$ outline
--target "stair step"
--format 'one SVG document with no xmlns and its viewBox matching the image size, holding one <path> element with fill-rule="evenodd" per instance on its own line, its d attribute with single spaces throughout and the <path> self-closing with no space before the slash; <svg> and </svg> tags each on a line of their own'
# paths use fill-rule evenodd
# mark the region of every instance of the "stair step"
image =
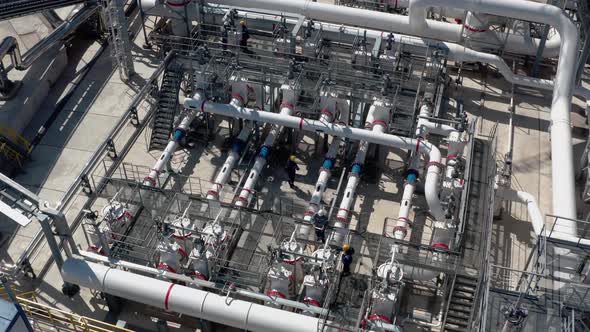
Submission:
<svg viewBox="0 0 590 332">
<path fill-rule="evenodd" d="M 464 299 L 473 300 L 474 298 L 474 294 L 460 291 L 454 291 L 452 295 L 453 298 L 457 298 Z"/>
<path fill-rule="evenodd" d="M 468 321 L 467 320 L 459 319 L 447 316 L 446 323 L 448 323 L 463 327 L 467 327 L 468 323 Z"/>
<path fill-rule="evenodd" d="M 462 304 L 458 304 L 454 303 L 451 302 L 448 310 L 451 311 L 463 312 L 464 313 L 470 314 L 472 309 L 472 306 Z"/>
<path fill-rule="evenodd" d="M 470 314 L 466 314 L 462 312 L 457 311 L 453 311 L 449 310 L 447 313 L 447 318 L 451 318 L 461 320 L 461 319 L 468 320 L 470 319 Z"/>
<path fill-rule="evenodd" d="M 477 287 L 478 281 L 479 280 L 472 278 L 458 275 L 456 276 L 455 285 L 459 284 L 466 285 L 470 285 L 474 287 Z"/>
<path fill-rule="evenodd" d="M 445 326 L 444 331 L 455 332 L 466 332 L 467 330 L 466 328 L 458 327 L 449 326 Z"/>
<path fill-rule="evenodd" d="M 476 287 L 469 285 L 463 284 L 459 284 L 455 283 L 454 290 L 456 291 L 460 291 L 472 293 L 475 293 L 476 289 Z"/>
</svg>

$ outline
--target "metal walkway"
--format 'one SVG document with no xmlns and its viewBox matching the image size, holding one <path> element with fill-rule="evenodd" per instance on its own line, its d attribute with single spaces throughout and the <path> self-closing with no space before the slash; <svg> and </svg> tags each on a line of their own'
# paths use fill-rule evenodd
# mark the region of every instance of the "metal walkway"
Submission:
<svg viewBox="0 0 590 332">
<path fill-rule="evenodd" d="M 0 20 L 4 20 L 22 16 L 30 15 L 38 12 L 77 4 L 87 2 L 84 0 L 38 0 L 34 1 L 28 0 L 19 0 L 17 1 L 0 2 Z"/>
</svg>

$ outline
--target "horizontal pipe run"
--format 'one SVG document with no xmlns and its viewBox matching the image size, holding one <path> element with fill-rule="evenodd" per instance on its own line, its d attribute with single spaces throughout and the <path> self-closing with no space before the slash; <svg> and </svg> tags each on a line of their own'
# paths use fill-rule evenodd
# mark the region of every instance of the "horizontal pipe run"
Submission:
<svg viewBox="0 0 590 332">
<path fill-rule="evenodd" d="M 185 107 L 191 109 L 200 109 L 206 112 L 263 123 L 271 123 L 291 128 L 327 134 L 386 146 L 415 151 L 428 156 L 429 160 L 427 165 L 426 188 L 438 188 L 438 181 L 441 170 L 441 155 L 439 149 L 426 140 L 409 138 L 350 127 L 339 124 L 322 123 L 321 121 L 291 116 L 284 116 L 277 114 L 238 107 L 230 104 L 219 104 L 204 100 L 188 98 L 184 102 Z M 437 220 L 444 220 L 444 213 L 436 192 L 431 193 L 427 192 L 426 197 L 429 205 L 430 211 Z"/>
<path fill-rule="evenodd" d="M 234 327 L 243 330 L 255 331 L 300 332 L 315 332 L 322 325 L 318 318 L 307 316 L 254 303 L 235 298 L 229 294 L 225 296 L 160 280 L 78 259 L 69 259 L 63 264 L 62 275 L 64 281 L 156 307 L 164 310 L 182 314 Z"/>
</svg>

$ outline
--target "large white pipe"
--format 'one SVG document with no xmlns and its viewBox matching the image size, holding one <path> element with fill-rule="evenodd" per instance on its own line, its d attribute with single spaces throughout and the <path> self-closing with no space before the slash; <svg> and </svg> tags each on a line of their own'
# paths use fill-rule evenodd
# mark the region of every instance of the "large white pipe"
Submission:
<svg viewBox="0 0 590 332">
<path fill-rule="evenodd" d="M 322 323 L 317 318 L 254 303 L 223 295 L 216 294 L 202 290 L 188 287 L 162 280 L 155 279 L 94 263 L 87 262 L 79 259 L 69 259 L 63 264 L 62 275 L 64 281 L 162 309 L 234 327 L 241 330 L 266 332 L 266 331 L 289 332 L 315 332 Z"/>
<path fill-rule="evenodd" d="M 283 116 L 278 114 L 237 107 L 233 105 L 219 104 L 200 99 L 186 98 L 183 105 L 190 109 L 200 109 L 205 112 L 264 123 L 278 124 L 286 127 L 344 137 L 354 140 L 365 141 L 376 144 L 403 149 L 414 149 L 424 155 L 428 155 L 429 159 L 425 184 L 426 196 L 430 211 L 434 217 L 440 220 L 444 220 L 444 213 L 438 197 L 438 184 L 441 171 L 441 154 L 438 148 L 425 140 L 409 138 L 350 127 L 338 124 L 332 124 L 314 120 L 292 116 Z"/>
<path fill-rule="evenodd" d="M 252 129 L 245 125 L 244 128 L 241 130 L 232 146 L 232 149 L 222 167 L 215 178 L 213 183 L 210 189 L 207 193 L 207 200 L 218 200 L 221 191 L 223 187 L 228 180 L 234 167 L 236 162 L 239 160 L 242 150 L 245 146 Z M 231 101 L 230 105 L 237 107 L 241 107 L 244 99 L 234 97 Z"/>
<path fill-rule="evenodd" d="M 544 227 L 544 218 L 542 213 L 538 205 L 534 196 L 529 193 L 522 191 L 518 191 L 511 189 L 498 187 L 496 193 L 502 198 L 509 201 L 514 202 L 518 202 L 526 204 L 529 217 L 531 221 L 534 232 L 536 236 L 540 236 L 543 231 Z"/>
<path fill-rule="evenodd" d="M 198 110 L 191 110 L 182 120 L 179 126 L 173 131 L 173 138 L 169 142 L 147 177 L 143 180 L 143 185 L 150 186 L 156 186 L 160 174 L 166 166 L 179 145 L 180 140 L 186 136 L 189 127 L 197 114 Z M 195 93 L 195 98 L 204 99 L 204 94 L 200 90 Z"/>
<path fill-rule="evenodd" d="M 304 213 L 304 221 L 310 223 L 314 215 L 319 211 L 321 199 L 326 188 L 331 175 L 331 170 L 333 166 L 337 151 L 341 141 L 340 137 L 334 136 L 329 148 L 325 156 L 325 160 L 323 164 L 315 186 L 314 191 L 309 201 L 308 206 Z M 334 116 L 338 111 L 340 109 L 339 118 L 339 124 L 347 124 L 342 121 L 348 118 L 348 107 L 344 107 L 340 108 L 338 103 L 334 97 L 326 100 L 322 106 L 320 121 L 325 122 L 332 122 Z M 304 239 L 308 239 L 311 224 L 301 224 L 298 229 L 298 237 Z"/>
<path fill-rule="evenodd" d="M 277 125 L 273 125 L 264 142 L 252 168 L 235 204 L 239 207 L 248 206 L 253 196 L 253 189 L 263 168 L 266 164 L 268 156 L 276 139 L 282 131 L 283 127 Z M 293 100 L 284 100 L 281 104 L 281 109 L 279 114 L 288 116 L 292 115 L 294 107 Z"/>
<path fill-rule="evenodd" d="M 361 141 L 351 169 L 342 199 L 338 210 L 334 227 L 334 231 L 332 239 L 336 245 L 341 245 L 344 239 L 346 224 L 348 222 L 349 212 L 353 202 L 365 159 L 368 150 L 369 142 L 365 141 Z M 371 130 L 375 133 L 385 133 L 389 119 L 390 108 L 383 101 L 374 101 L 369 110 L 365 124 L 365 130 Z"/>
<path fill-rule="evenodd" d="M 454 7 L 460 7 L 467 10 L 496 15 L 516 18 L 528 21 L 545 23 L 557 29 L 561 37 L 560 55 L 556 74 L 551 112 L 551 123 L 553 210 L 555 215 L 572 219 L 576 219 L 576 202 L 570 115 L 573 90 L 576 71 L 576 59 L 579 41 L 579 35 L 576 27 L 571 20 L 562 10 L 555 6 L 532 2 L 504 0 L 482 0 L 474 1 L 438 0 L 411 0 L 410 11 L 410 21 L 415 33 L 420 34 L 431 29 L 430 22 L 425 19 L 426 9 L 433 6 Z M 574 222 L 564 222 L 560 227 L 559 234 L 577 236 L 577 230 Z"/>
<path fill-rule="evenodd" d="M 255 8 L 275 11 L 285 13 L 295 13 L 315 20 L 364 27 L 383 31 L 414 35 L 440 40 L 460 43 L 464 41 L 462 36 L 463 26 L 461 25 L 431 20 L 426 20 L 426 26 L 417 31 L 410 23 L 410 17 L 356 8 L 346 7 L 304 0 L 249 0 L 246 6 L 250 9 Z M 535 55 L 541 40 L 533 38 L 524 38 L 520 35 L 497 33 L 493 31 L 487 31 L 481 41 L 488 45 L 492 41 L 506 41 L 504 49 L 507 52 L 531 55 Z M 556 34 L 546 41 L 543 57 L 552 57 L 558 54 L 560 42 L 560 37 Z M 443 7 L 467 9 L 463 5 L 472 2 L 450 0 L 437 5 L 435 4 L 428 7 Z M 243 0 L 211 0 L 208 2 L 226 6 L 237 7 L 245 7 Z M 147 6 L 154 7 L 156 0 L 144 0 Z M 413 8 L 413 2 L 410 0 L 410 12 Z M 165 14 L 162 9 L 158 14 Z M 511 17 L 511 14 L 500 15 Z M 472 3 L 478 5 L 479 0 Z M 481 12 L 475 8 L 474 12 Z M 452 5 L 447 4 L 452 1 Z"/>
</svg>

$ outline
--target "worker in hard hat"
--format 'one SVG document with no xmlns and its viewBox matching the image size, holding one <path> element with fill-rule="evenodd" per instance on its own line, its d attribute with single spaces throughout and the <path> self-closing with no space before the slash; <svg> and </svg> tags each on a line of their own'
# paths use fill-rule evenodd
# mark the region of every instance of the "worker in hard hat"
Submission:
<svg viewBox="0 0 590 332">
<path fill-rule="evenodd" d="M 240 39 L 240 43 L 239 43 L 241 48 L 244 52 L 248 53 L 252 52 L 248 49 L 248 39 L 250 38 L 249 31 L 246 24 L 245 20 L 241 20 L 240 23 L 241 30 Z"/>
<path fill-rule="evenodd" d="M 353 259 L 354 249 L 347 244 L 346 244 L 341 248 L 343 252 L 342 255 L 342 276 L 345 276 L 350 275 L 350 266 L 352 265 Z"/>
<path fill-rule="evenodd" d="M 296 159 L 295 155 L 291 155 L 288 161 L 287 162 L 286 169 L 288 177 L 288 182 L 291 188 L 294 188 L 295 186 L 294 184 L 296 173 L 299 169 L 299 167 L 295 161 Z"/>
<path fill-rule="evenodd" d="M 316 239 L 316 241 L 323 243 L 325 243 L 325 233 L 326 227 L 328 223 L 328 219 L 326 211 L 322 208 L 316 213 L 312 219 L 313 224 L 315 229 Z"/>
</svg>

